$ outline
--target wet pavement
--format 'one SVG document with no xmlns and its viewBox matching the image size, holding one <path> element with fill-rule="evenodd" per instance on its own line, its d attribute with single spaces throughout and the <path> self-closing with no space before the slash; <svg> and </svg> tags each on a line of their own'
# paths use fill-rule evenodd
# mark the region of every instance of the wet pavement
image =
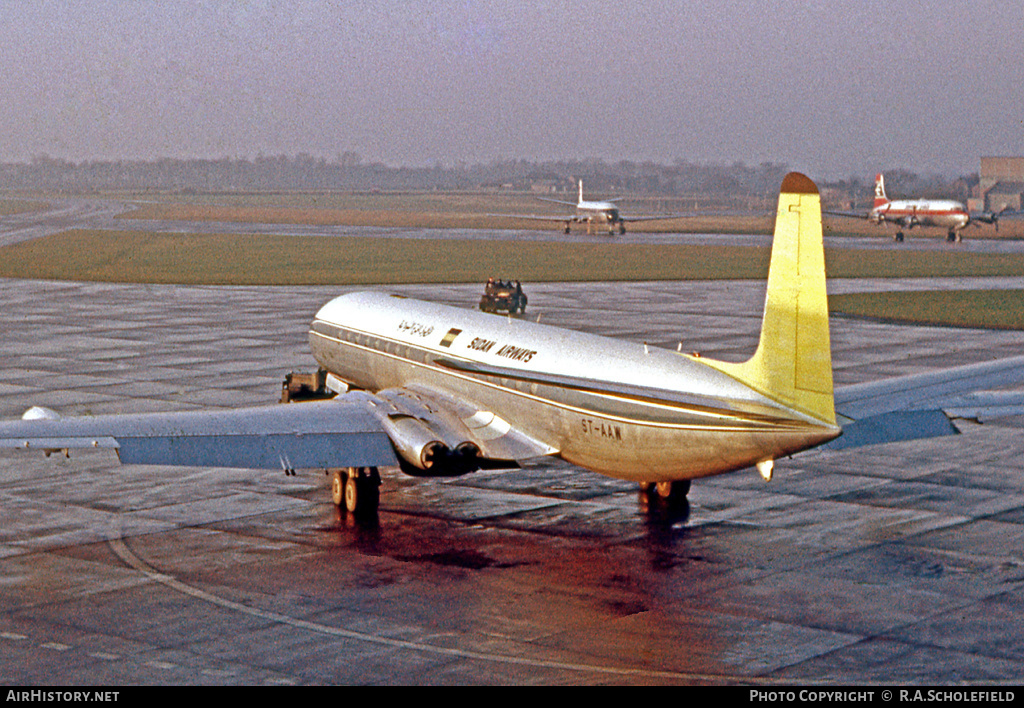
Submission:
<svg viewBox="0 0 1024 708">
<path fill-rule="evenodd" d="M 556 462 L 435 481 L 386 472 L 378 519 L 359 525 L 331 505 L 325 475 L 119 465 L 110 451 L 72 453 L 71 459 L 13 452 L 0 455 L 0 678 L 8 684 L 642 684 L 687 683 L 813 684 L 1018 682 L 1024 671 L 1024 447 L 1019 418 L 980 425 L 963 422 L 958 436 L 833 452 L 813 452 L 780 461 L 770 484 L 749 470 L 695 482 L 686 512 L 670 517 L 643 510 L 634 486 Z M 344 288 L 180 287 L 0 280 L 4 335 L 0 344 L 0 417 L 16 417 L 33 404 L 70 414 L 233 407 L 277 400 L 284 373 L 315 367 L 306 345 L 306 328 L 317 307 Z M 739 360 L 756 345 L 764 285 L 750 282 L 528 285 L 531 320 Z M 1024 353 L 1024 333 L 897 325 L 833 318 L 835 378 L 839 385 Z M 479 294 L 473 285 L 389 288 L 410 295 L 472 308 Z M 833 290 L 942 287 L 943 281 L 842 281 Z"/>
</svg>

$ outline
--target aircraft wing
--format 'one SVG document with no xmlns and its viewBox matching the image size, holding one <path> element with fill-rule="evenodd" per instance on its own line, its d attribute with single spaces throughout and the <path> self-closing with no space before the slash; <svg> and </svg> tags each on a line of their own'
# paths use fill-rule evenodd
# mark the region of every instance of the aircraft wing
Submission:
<svg viewBox="0 0 1024 708">
<path fill-rule="evenodd" d="M 0 422 L 0 449 L 39 450 L 48 453 L 73 449 L 115 449 L 122 463 L 294 470 L 399 465 L 396 453 L 417 466 L 418 452 L 426 442 L 456 450 L 466 443 L 479 452 L 479 464 L 515 462 L 553 454 L 558 451 L 519 431 L 491 411 L 425 388 L 396 388 L 372 394 L 357 390 L 329 400 L 273 405 L 232 410 L 110 415 L 63 418 L 48 409 L 31 408 L 21 420 Z"/>
<path fill-rule="evenodd" d="M 0 422 L 0 448 L 52 451 L 88 448 L 115 448 L 122 463 L 279 469 L 335 468 L 357 466 L 384 466 L 397 464 L 393 449 L 378 420 L 362 400 L 335 399 L 330 400 L 229 410 L 109 415 L 61 418 L 50 410 L 31 408 L 21 420 Z"/>
<path fill-rule="evenodd" d="M 837 216 L 850 218 L 871 219 L 872 217 L 871 213 L 863 211 L 840 211 L 822 210 L 821 214 L 826 215 Z"/>
<path fill-rule="evenodd" d="M 707 213 L 691 213 L 675 214 L 643 215 L 635 215 L 623 214 L 621 217 L 623 221 L 628 222 L 650 221 L 705 217 L 710 216 L 717 216 L 717 214 Z"/>
<path fill-rule="evenodd" d="M 1020 356 L 913 375 L 835 388 L 834 395 L 837 415 L 843 428 L 843 435 L 821 447 L 825 449 L 839 449 L 857 446 L 954 434 L 958 432 L 951 421 L 955 419 L 970 419 L 980 421 L 1001 417 L 1024 414 L 1024 390 L 1004 390 L 1024 382 L 1024 356 Z"/>
<path fill-rule="evenodd" d="M 536 197 L 537 200 L 548 202 L 562 204 L 571 206 L 576 207 L 578 202 L 542 197 Z"/>
<path fill-rule="evenodd" d="M 395 465 L 410 441 L 425 432 L 455 449 L 458 442 L 471 442 L 478 448 L 483 461 L 520 461 L 558 453 L 556 449 L 519 431 L 494 412 L 424 387 L 389 389 L 373 395 L 359 390 L 328 400 L 228 410 L 109 415 L 61 418 L 47 409 L 31 408 L 21 420 L 0 422 L 0 448 L 50 452 L 84 448 L 115 449 L 122 463 L 296 470 Z M 949 369 L 835 388 L 835 407 L 844 435 L 821 447 L 834 449 L 956 434 L 952 419 L 985 420 L 1012 415 L 1024 415 L 1024 390 L 1005 390 L 1024 383 L 1024 355 Z M 585 389 L 594 383 L 581 379 L 571 383 Z M 474 373 L 508 374 L 498 369 Z"/>
<path fill-rule="evenodd" d="M 494 217 L 498 217 L 514 219 L 532 220 L 563 223 L 568 222 L 579 222 L 583 220 L 578 214 L 554 215 L 547 215 L 496 213 L 489 213 L 485 216 Z"/>
<path fill-rule="evenodd" d="M 985 211 L 971 211 L 968 216 L 972 222 L 986 223 L 994 225 L 998 227 L 998 221 L 1005 219 L 1019 219 L 1024 217 L 1024 211 L 1009 209 L 1005 209 L 999 212 Z"/>
<path fill-rule="evenodd" d="M 560 216 L 554 215 L 534 215 L 499 213 L 490 213 L 485 216 L 565 223 L 566 222 L 581 222 L 587 220 L 587 215 L 568 214 Z M 646 221 L 665 220 L 719 216 L 719 213 L 690 213 L 647 215 L 633 215 L 625 214 L 619 215 L 622 221 L 628 223 Z"/>
</svg>

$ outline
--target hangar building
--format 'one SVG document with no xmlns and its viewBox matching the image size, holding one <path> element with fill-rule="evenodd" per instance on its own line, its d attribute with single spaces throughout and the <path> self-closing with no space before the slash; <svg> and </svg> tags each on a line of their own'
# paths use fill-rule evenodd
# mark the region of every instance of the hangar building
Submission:
<svg viewBox="0 0 1024 708">
<path fill-rule="evenodd" d="M 1020 211 L 1024 202 L 1024 157 L 980 157 L 979 196 L 982 201 L 984 209 L 997 212 L 1007 208 Z"/>
</svg>

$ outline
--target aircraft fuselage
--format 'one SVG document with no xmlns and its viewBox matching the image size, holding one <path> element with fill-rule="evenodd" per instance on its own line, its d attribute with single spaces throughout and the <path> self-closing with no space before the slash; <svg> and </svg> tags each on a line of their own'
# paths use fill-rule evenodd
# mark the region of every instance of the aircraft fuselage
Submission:
<svg viewBox="0 0 1024 708">
<path fill-rule="evenodd" d="M 617 224 L 621 223 L 622 219 L 618 208 L 614 203 L 597 201 L 583 201 L 577 204 L 577 215 L 582 220 L 595 220 L 600 223 Z"/>
<path fill-rule="evenodd" d="M 871 219 L 879 223 L 883 221 L 890 222 L 907 229 L 917 226 L 938 227 L 957 232 L 966 227 L 970 220 L 969 212 L 962 203 L 951 200 L 934 200 L 916 199 L 892 201 L 874 208 L 871 213 Z"/>
<path fill-rule="evenodd" d="M 310 331 L 311 350 L 321 366 L 351 386 L 373 392 L 401 387 L 450 398 L 479 413 L 501 415 L 495 427 L 509 426 L 542 444 L 548 452 L 597 472 L 635 481 L 690 479 L 742 468 L 816 445 L 838 435 L 838 429 L 778 403 L 695 358 L 662 349 L 481 313 L 372 292 L 348 294 L 331 301 L 318 312 Z"/>
<path fill-rule="evenodd" d="M 579 223 L 585 223 L 589 226 L 598 225 L 607 226 L 611 234 L 616 230 L 621 234 L 625 234 L 625 222 L 617 206 L 613 202 L 599 201 L 581 201 L 576 205 L 576 212 L 572 220 Z"/>
</svg>

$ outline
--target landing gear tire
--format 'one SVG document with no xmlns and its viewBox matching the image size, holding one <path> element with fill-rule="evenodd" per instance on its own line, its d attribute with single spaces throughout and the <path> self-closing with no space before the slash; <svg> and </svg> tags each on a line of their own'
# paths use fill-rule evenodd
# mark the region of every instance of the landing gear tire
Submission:
<svg viewBox="0 0 1024 708">
<path fill-rule="evenodd" d="M 951 229 L 947 234 L 947 242 L 951 243 L 955 243 L 960 241 L 959 234 Z"/>
<path fill-rule="evenodd" d="M 365 516 L 374 514 L 378 511 L 380 478 L 378 470 L 373 467 L 363 467 L 361 468 L 348 468 L 344 470 L 335 470 L 332 477 L 332 500 L 338 507 L 343 509 L 355 516 Z"/>
<path fill-rule="evenodd" d="M 335 470 L 332 475 L 331 491 L 332 501 L 336 506 L 341 507 L 344 505 L 345 497 L 346 474 L 341 470 Z"/>
<path fill-rule="evenodd" d="M 904 240 L 904 234 L 901 232 L 896 232 L 893 238 L 896 243 L 902 243 Z"/>
<path fill-rule="evenodd" d="M 362 500 L 357 476 L 353 475 L 349 475 L 344 488 L 344 503 L 346 510 L 353 514 L 360 509 Z"/>
</svg>

